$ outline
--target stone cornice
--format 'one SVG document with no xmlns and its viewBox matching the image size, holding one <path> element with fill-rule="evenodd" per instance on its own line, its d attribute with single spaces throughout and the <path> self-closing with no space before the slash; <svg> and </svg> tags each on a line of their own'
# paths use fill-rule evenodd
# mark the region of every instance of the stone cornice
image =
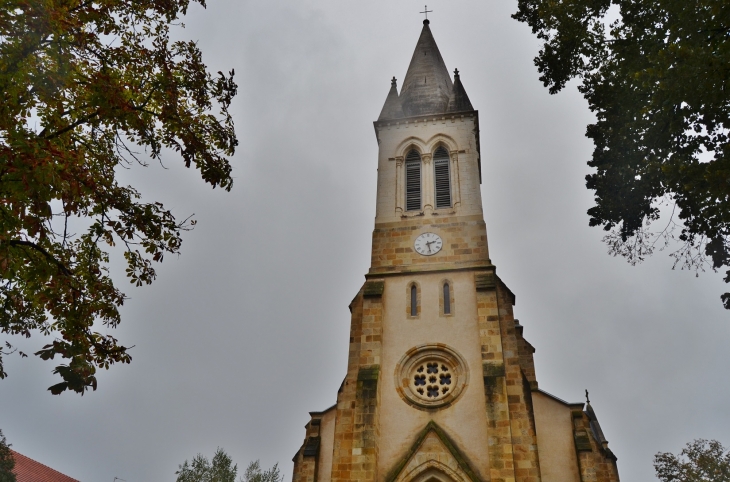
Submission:
<svg viewBox="0 0 730 482">
<path fill-rule="evenodd" d="M 433 114 L 395 119 L 388 119 L 376 121 L 373 123 L 376 129 L 380 127 L 413 124 L 425 122 L 456 119 L 473 117 L 478 119 L 478 110 L 472 110 L 474 111 L 457 112 L 438 114 Z"/>
<path fill-rule="evenodd" d="M 496 272 L 496 266 L 492 264 L 480 263 L 474 263 L 473 265 L 460 267 L 448 266 L 439 267 L 435 266 L 430 266 L 427 268 L 416 268 L 402 269 L 398 271 L 390 271 L 386 272 L 377 270 L 365 274 L 365 278 L 368 280 L 389 277 L 401 276 L 417 274 L 421 275 L 426 274 L 452 272 L 477 271 L 489 271 Z"/>
</svg>

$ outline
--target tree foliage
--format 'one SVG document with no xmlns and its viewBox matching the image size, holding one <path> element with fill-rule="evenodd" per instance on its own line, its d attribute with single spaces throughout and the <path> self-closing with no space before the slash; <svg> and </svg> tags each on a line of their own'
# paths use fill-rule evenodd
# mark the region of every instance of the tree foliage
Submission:
<svg viewBox="0 0 730 482">
<path fill-rule="evenodd" d="M 215 453 L 211 461 L 199 453 L 193 460 L 191 464 L 186 460 L 176 473 L 178 476 L 175 482 L 234 482 L 237 474 L 237 465 L 232 465 L 232 460 L 222 449 L 218 448 Z"/>
<path fill-rule="evenodd" d="M 591 226 L 602 226 L 608 233 L 605 239 L 612 254 L 625 256 L 633 265 L 652 253 L 655 247 L 680 246 L 672 254 L 675 266 L 700 270 L 709 265 L 713 270 L 730 264 L 730 35 L 730 3 L 724 0 L 651 0 L 518 0 L 518 11 L 512 17 L 528 24 L 543 44 L 535 63 L 550 94 L 558 93 L 573 77 L 580 80 L 579 88 L 598 120 L 588 127 L 586 135 L 593 140 L 595 147 L 589 165 L 597 170 L 586 178 L 588 188 L 595 191 L 595 206 L 588 210 Z M 662 208 L 670 219 L 656 230 L 649 226 L 660 218 Z M 722 296 L 725 307 L 730 309 L 730 292 Z"/>
<path fill-rule="evenodd" d="M 15 461 L 10 448 L 11 445 L 7 443 L 6 439 L 1 430 L 0 431 L 0 482 L 16 482 L 16 477 L 13 471 L 15 465 Z"/>
<path fill-rule="evenodd" d="M 730 453 L 716 440 L 709 441 L 700 439 L 687 444 L 678 457 L 671 453 L 656 453 L 654 460 L 654 465 L 657 477 L 663 482 L 730 482 Z"/>
<path fill-rule="evenodd" d="M 106 331 L 118 325 L 125 295 L 112 281 L 109 270 L 109 247 L 117 245 L 124 251 L 127 278 L 137 286 L 151 283 L 156 275 L 153 263 L 162 261 L 165 254 L 179 253 L 182 233 L 195 223 L 189 219 L 180 221 L 159 202 L 142 202 L 138 190 L 117 180 L 120 169 L 146 165 L 145 159 L 161 160 L 164 151 L 178 153 L 187 167 L 194 166 L 209 185 L 230 190 L 232 183 L 227 157 L 233 154 L 237 142 L 228 109 L 237 89 L 232 74 L 208 74 L 196 43 L 170 40 L 170 26 L 186 13 L 191 0 L 0 0 L 0 333 L 28 337 L 35 331 L 56 339 L 35 353 L 46 361 L 59 356 L 63 362 L 53 370 L 63 380 L 49 389 L 54 395 L 69 389 L 82 394 L 97 387 L 96 369 L 132 361 L 128 349 Z M 0 378 L 6 377 L 1 356 L 15 351 L 9 343 L 0 352 Z M 205 7 L 205 0 L 193 0 Z"/>
<path fill-rule="evenodd" d="M 259 461 L 257 460 L 250 463 L 245 472 L 241 480 L 243 482 L 283 482 L 283 479 L 278 468 L 278 463 L 268 470 L 262 471 Z"/>
<path fill-rule="evenodd" d="M 190 464 L 186 461 L 181 465 L 176 473 L 178 476 L 175 482 L 234 482 L 238 471 L 237 465 L 233 465 L 232 460 L 222 449 L 218 448 L 211 461 L 199 453 Z M 278 464 L 263 472 L 257 459 L 249 464 L 244 474 L 239 480 L 243 482 L 283 482 L 283 477 L 279 474 Z"/>
</svg>

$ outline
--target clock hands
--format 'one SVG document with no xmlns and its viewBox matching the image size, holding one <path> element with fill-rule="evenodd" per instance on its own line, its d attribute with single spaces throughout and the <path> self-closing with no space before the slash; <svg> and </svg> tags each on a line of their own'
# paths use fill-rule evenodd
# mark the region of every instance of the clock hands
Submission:
<svg viewBox="0 0 730 482">
<path fill-rule="evenodd" d="M 442 239 L 437 235 L 433 233 L 423 233 L 415 240 L 414 247 L 419 254 L 426 256 L 430 256 L 439 252 L 442 247 Z"/>
</svg>

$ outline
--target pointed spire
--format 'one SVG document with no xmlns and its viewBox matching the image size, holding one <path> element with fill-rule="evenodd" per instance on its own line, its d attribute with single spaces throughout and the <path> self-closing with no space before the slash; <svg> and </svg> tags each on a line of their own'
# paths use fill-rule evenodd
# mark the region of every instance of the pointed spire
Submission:
<svg viewBox="0 0 730 482">
<path fill-rule="evenodd" d="M 461 82 L 458 69 L 454 73 L 454 81 L 451 80 L 442 57 L 430 29 L 428 20 L 423 20 L 423 28 L 407 72 L 400 95 L 398 93 L 395 77 L 393 78 L 391 88 L 381 112 L 378 120 L 395 119 L 414 116 L 474 111 L 473 107 Z"/>
<path fill-rule="evenodd" d="M 602 431 L 601 427 L 594 410 L 590 402 L 588 390 L 586 390 L 586 403 L 585 412 L 589 420 L 589 424 L 594 438 L 602 448 L 610 454 L 610 456 L 615 457 L 612 452 L 608 448 L 608 442 L 605 437 Z"/>
<path fill-rule="evenodd" d="M 449 102 L 447 112 L 461 112 L 474 110 L 466 92 L 461 82 L 458 69 L 455 69 L 454 74 L 454 81 L 452 93 Z"/>
<path fill-rule="evenodd" d="M 593 409 L 590 403 L 589 394 L 588 390 L 586 388 L 585 392 L 586 402 L 585 411 L 591 421 L 597 421 L 597 418 Z"/>
<path fill-rule="evenodd" d="M 399 98 L 397 87 L 397 80 L 394 76 L 391 82 L 391 87 L 379 117 L 378 120 L 395 119 L 404 117 L 403 111 L 401 106 L 401 102 Z"/>
<path fill-rule="evenodd" d="M 453 90 L 453 84 L 430 29 L 427 19 L 424 25 L 404 81 L 400 97 L 402 109 L 406 116 L 412 116 L 445 113 Z"/>
</svg>

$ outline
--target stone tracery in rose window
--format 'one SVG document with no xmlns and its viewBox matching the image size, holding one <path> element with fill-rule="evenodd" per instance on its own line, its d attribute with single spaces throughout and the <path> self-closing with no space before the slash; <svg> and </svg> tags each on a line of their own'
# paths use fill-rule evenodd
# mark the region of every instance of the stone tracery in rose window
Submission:
<svg viewBox="0 0 730 482">
<path fill-rule="evenodd" d="M 453 349 L 442 344 L 429 344 L 414 347 L 406 352 L 396 367 L 395 374 L 396 389 L 404 401 L 420 409 L 436 409 L 448 406 L 455 402 L 468 383 L 469 372 L 463 358 Z"/>
<path fill-rule="evenodd" d="M 453 378 L 452 371 L 445 363 L 436 361 L 421 363 L 414 367 L 414 372 L 412 376 L 413 391 L 423 398 L 430 401 L 437 401 L 443 398 L 450 392 Z"/>
</svg>

